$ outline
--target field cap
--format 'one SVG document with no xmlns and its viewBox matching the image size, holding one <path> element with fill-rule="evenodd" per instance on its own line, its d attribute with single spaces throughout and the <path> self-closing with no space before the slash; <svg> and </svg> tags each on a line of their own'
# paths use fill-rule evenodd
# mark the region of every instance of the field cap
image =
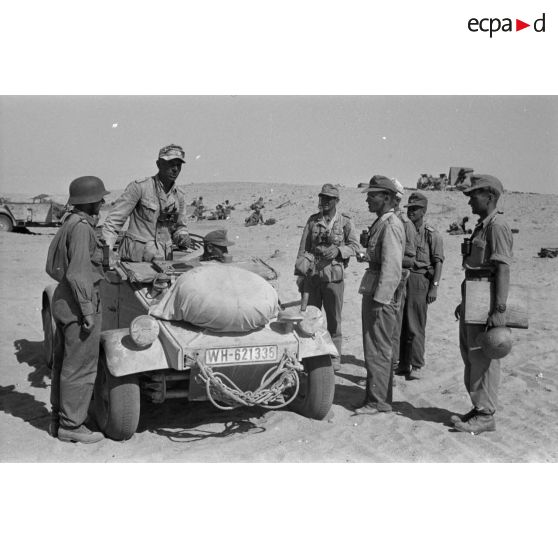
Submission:
<svg viewBox="0 0 558 558">
<path fill-rule="evenodd" d="M 338 187 L 331 184 L 324 184 L 319 195 L 324 196 L 326 196 L 339 199 L 339 191 Z"/>
<path fill-rule="evenodd" d="M 464 195 L 469 195 L 472 191 L 480 189 L 486 189 L 492 192 L 499 198 L 501 194 L 503 194 L 504 190 L 503 186 L 499 179 L 495 177 L 490 175 L 476 174 L 472 174 L 470 177 L 471 186 L 463 190 Z"/>
<path fill-rule="evenodd" d="M 401 201 L 403 197 L 405 192 L 404 193 L 404 188 L 400 182 L 395 178 L 391 178 L 392 182 L 395 184 L 397 191 L 396 198 Z"/>
<path fill-rule="evenodd" d="M 380 175 L 374 175 L 370 180 L 368 187 L 362 189 L 362 193 L 373 192 L 389 192 L 393 194 L 397 195 L 397 188 L 395 184 L 388 178 L 384 176 Z"/>
<path fill-rule="evenodd" d="M 178 159 L 185 163 L 186 163 L 185 158 L 185 153 L 183 149 L 179 146 L 175 144 L 170 144 L 160 149 L 158 158 L 163 159 L 169 161 L 174 159 Z"/>
<path fill-rule="evenodd" d="M 234 242 L 227 239 L 227 230 L 215 230 L 208 233 L 204 238 L 204 243 L 211 244 L 218 246 L 226 247 L 227 246 L 231 246 L 235 244 Z"/>
<path fill-rule="evenodd" d="M 428 199 L 423 193 L 419 192 L 413 192 L 410 196 L 407 204 L 403 207 L 418 207 L 427 208 L 428 204 Z"/>
</svg>

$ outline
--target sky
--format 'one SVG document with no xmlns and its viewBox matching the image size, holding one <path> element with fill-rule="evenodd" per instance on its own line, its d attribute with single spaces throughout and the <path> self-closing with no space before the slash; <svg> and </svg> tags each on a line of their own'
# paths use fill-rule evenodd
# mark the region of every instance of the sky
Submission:
<svg viewBox="0 0 558 558">
<path fill-rule="evenodd" d="M 415 187 L 420 173 L 447 173 L 450 166 L 464 166 L 499 177 L 507 190 L 550 193 L 558 191 L 558 96 L 434 96 L 132 96 L 0 96 L 0 192 L 65 193 L 72 178 L 92 174 L 103 178 L 109 190 L 122 189 L 132 180 L 154 174 L 158 148 L 176 142 L 184 147 L 187 161 L 178 183 L 247 181 L 319 185 L 329 181 L 352 187 L 378 173 L 397 178 L 407 187 Z"/>
</svg>

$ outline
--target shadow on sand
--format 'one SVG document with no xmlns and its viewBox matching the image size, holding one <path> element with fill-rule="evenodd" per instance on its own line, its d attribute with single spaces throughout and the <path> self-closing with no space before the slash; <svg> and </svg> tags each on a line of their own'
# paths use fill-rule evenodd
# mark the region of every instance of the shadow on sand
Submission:
<svg viewBox="0 0 558 558">
<path fill-rule="evenodd" d="M 19 339 L 14 341 L 15 355 L 19 363 L 25 363 L 35 369 L 27 375 L 32 387 L 42 388 L 46 388 L 47 384 L 44 378 L 50 378 L 51 372 L 46 363 L 44 355 L 43 341 L 30 341 L 26 339 Z"/>
<path fill-rule="evenodd" d="M 188 443 L 200 441 L 211 438 L 224 438 L 245 433 L 256 434 L 265 432 L 265 428 L 254 423 L 253 419 L 261 419 L 267 410 L 255 408 L 241 408 L 228 411 L 220 411 L 207 402 L 189 402 L 177 400 L 173 401 L 167 401 L 162 405 L 158 405 L 142 400 L 142 412 L 137 432 L 149 431 L 165 437 L 174 442 Z M 216 431 L 215 425 L 222 425 L 222 429 Z"/>
<path fill-rule="evenodd" d="M 448 410 L 435 407 L 414 407 L 411 403 L 404 401 L 396 401 L 391 404 L 395 413 L 404 416 L 414 421 L 424 421 L 437 423 L 452 427 L 453 425 L 451 417 L 454 413 Z"/>
<path fill-rule="evenodd" d="M 8 386 L 0 386 L 0 411 L 21 419 L 38 429 L 47 432 L 50 420 L 50 413 L 45 403 L 36 400 L 32 395 L 25 393 L 21 393 L 16 390 L 13 384 Z"/>
</svg>

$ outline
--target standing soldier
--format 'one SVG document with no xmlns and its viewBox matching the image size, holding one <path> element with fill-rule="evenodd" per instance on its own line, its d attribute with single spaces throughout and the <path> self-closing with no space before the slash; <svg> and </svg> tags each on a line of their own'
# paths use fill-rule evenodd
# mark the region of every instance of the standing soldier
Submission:
<svg viewBox="0 0 558 558">
<path fill-rule="evenodd" d="M 404 307 L 406 298 L 406 286 L 410 272 L 415 260 L 416 252 L 415 237 L 416 231 L 414 226 L 410 219 L 400 207 L 400 203 L 404 195 L 404 189 L 397 179 L 393 178 L 392 180 L 397 189 L 396 199 L 397 203 L 394 209 L 394 213 L 402 221 L 405 231 L 405 244 L 402 265 L 402 287 L 400 305 L 397 314 L 397 318 L 396 325 L 394 329 L 392 351 L 392 367 L 395 373 L 399 364 L 400 342 Z M 395 386 L 395 378 L 393 382 Z"/>
<path fill-rule="evenodd" d="M 367 193 L 367 202 L 369 211 L 376 214 L 377 218 L 371 226 L 365 254 L 360 256 L 358 260 L 370 262 L 362 280 L 359 291 L 363 296 L 362 303 L 362 323 L 364 358 L 367 372 L 366 392 L 363 402 L 354 408 L 357 413 L 373 414 L 391 411 L 393 370 L 392 369 L 392 339 L 397 320 L 397 314 L 404 283 L 402 279 L 402 264 L 405 241 L 405 232 L 403 224 L 394 212 L 397 202 L 397 188 L 391 180 L 382 175 L 374 175 L 370 181 L 368 188 L 362 190 Z"/>
<path fill-rule="evenodd" d="M 310 254 L 314 262 L 311 273 L 304 278 L 304 288 L 308 297 L 308 304 L 325 309 L 328 330 L 340 356 L 333 358 L 334 371 L 340 370 L 340 359 L 342 347 L 342 331 L 341 327 L 344 289 L 344 270 L 350 257 L 358 252 L 359 246 L 355 228 L 349 216 L 338 211 L 339 193 L 338 187 L 331 184 L 324 184 L 319 195 L 319 212 L 310 216 L 303 231 L 297 256 L 297 263 L 305 259 L 305 254 Z M 295 275 L 304 275 L 306 274 L 295 266 Z"/>
<path fill-rule="evenodd" d="M 69 202 L 74 208 L 50 244 L 46 266 L 47 273 L 59 283 L 53 295 L 53 314 L 56 324 L 54 360 L 52 374 L 51 397 L 52 414 L 50 428 L 51 435 L 67 442 L 95 443 L 103 439 L 102 433 L 91 431 L 85 424 L 97 371 L 101 328 L 101 311 L 99 283 L 104 276 L 102 268 L 103 256 L 102 244 L 95 232 L 99 211 L 107 192 L 102 181 L 97 177 L 85 176 L 73 180 L 69 188 Z"/>
<path fill-rule="evenodd" d="M 155 258 L 172 260 L 172 246 L 173 240 L 179 248 L 187 248 L 191 244 L 187 228 L 186 202 L 184 193 L 177 189 L 175 182 L 185 161 L 183 149 L 179 146 L 172 144 L 160 149 L 157 162 L 158 172 L 155 176 L 132 182 L 127 186 L 125 191 L 114 204 L 103 225 L 103 235 L 109 247 L 113 249 L 119 232 L 128 218 L 130 218 L 129 226 L 123 236 L 119 251 L 122 260 L 135 262 L 150 261 Z"/>
<path fill-rule="evenodd" d="M 421 370 L 424 365 L 425 337 L 428 305 L 434 302 L 437 298 L 437 290 L 440 279 L 444 257 L 442 236 L 433 228 L 424 222 L 428 201 L 427 197 L 422 192 L 414 192 L 410 197 L 407 206 L 407 213 L 414 226 L 415 232 L 416 256 L 407 284 L 407 295 L 403 313 L 398 374 L 406 375 L 410 379 L 419 379 Z"/>
<path fill-rule="evenodd" d="M 478 434 L 485 431 L 492 431 L 496 429 L 494 415 L 496 410 L 500 371 L 500 360 L 488 358 L 478 346 L 477 336 L 487 328 L 506 326 L 505 315 L 509 286 L 513 239 L 510 227 L 503 219 L 497 209 L 498 201 L 503 192 L 503 186 L 497 178 L 489 175 L 472 175 L 470 187 L 462 192 L 470 198 L 469 203 L 472 213 L 478 215 L 480 219 L 473 232 L 469 242 L 464 243 L 463 256 L 463 264 L 466 280 L 490 280 L 494 286 L 494 301 L 486 325 L 466 325 L 464 321 L 464 312 L 463 299 L 454 312 L 459 321 L 460 350 L 464 364 L 464 382 L 474 407 L 464 415 L 451 417 L 457 430 Z"/>
</svg>

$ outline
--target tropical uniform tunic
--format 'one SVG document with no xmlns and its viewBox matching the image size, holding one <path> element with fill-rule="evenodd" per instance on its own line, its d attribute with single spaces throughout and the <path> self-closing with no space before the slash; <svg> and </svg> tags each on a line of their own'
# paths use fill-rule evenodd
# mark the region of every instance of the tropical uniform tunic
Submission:
<svg viewBox="0 0 558 558">
<path fill-rule="evenodd" d="M 366 401 L 376 406 L 379 411 L 391 411 L 393 372 L 391 364 L 392 356 L 392 341 L 404 283 L 402 279 L 402 265 L 405 242 L 405 229 L 400 219 L 391 210 L 377 218 L 370 228 L 369 240 L 366 252 L 369 260 L 369 266 L 362 279 L 359 291 L 363 296 L 362 303 L 362 323 L 364 358 L 367 372 Z"/>
<path fill-rule="evenodd" d="M 493 414 L 497 406 L 498 389 L 500 378 L 500 360 L 487 358 L 476 342 L 477 335 L 485 330 L 485 325 L 465 325 L 464 320 L 464 304 L 462 300 L 459 327 L 460 350 L 464 364 L 464 383 L 473 404 L 477 411 L 487 414 Z M 511 265 L 513 257 L 513 239 L 510 227 L 503 219 L 500 212 L 496 210 L 479 222 L 471 235 L 471 253 L 463 257 L 463 264 L 466 280 L 494 280 L 497 263 Z M 462 288 L 462 295 L 464 288 L 464 282 Z"/>
<path fill-rule="evenodd" d="M 441 235 L 428 224 L 424 223 L 417 230 L 413 224 L 416 249 L 416 255 L 407 284 L 407 293 L 403 316 L 401 335 L 401 344 L 399 358 L 401 369 L 407 370 L 411 367 L 422 368 L 425 363 L 424 357 L 425 351 L 425 337 L 427 318 L 427 297 L 431 284 L 435 263 L 444 261 L 443 242 Z"/>
<path fill-rule="evenodd" d="M 304 288 L 308 294 L 308 304 L 324 309 L 326 316 L 328 330 L 340 356 L 342 347 L 342 314 L 344 290 L 344 270 L 349 258 L 359 250 L 359 242 L 353 222 L 349 216 L 337 211 L 328 222 L 321 212 L 311 215 L 306 223 L 301 239 L 297 256 L 297 261 L 307 255 L 311 255 L 313 262 L 312 268 L 305 279 Z M 321 255 L 321 247 L 335 245 L 339 250 L 338 255 L 332 260 L 326 258 Z M 339 357 L 333 359 L 335 368 L 339 363 Z M 295 268 L 295 275 L 299 273 Z"/>
<path fill-rule="evenodd" d="M 158 177 L 154 176 L 130 183 L 124 192 L 114 204 L 103 225 L 103 235 L 110 248 L 114 247 L 119 232 L 129 217 L 129 225 L 123 236 L 119 249 L 122 260 L 135 262 L 144 261 L 150 261 L 154 258 L 163 259 L 172 259 L 172 241 L 176 242 L 178 235 L 188 233 L 185 194 L 175 185 L 166 193 Z"/>
<path fill-rule="evenodd" d="M 86 419 L 97 371 L 102 320 L 99 284 L 104 277 L 102 266 L 103 256 L 103 245 L 95 231 L 97 218 L 76 210 L 69 215 L 51 243 L 46 268 L 48 274 L 60 280 L 54 292 L 52 304 L 52 312 L 56 325 L 51 391 L 51 405 L 54 418 L 58 415 L 61 427 L 73 429 L 82 425 Z M 94 325 L 91 331 L 86 333 L 81 326 L 85 315 L 93 317 Z"/>
</svg>

